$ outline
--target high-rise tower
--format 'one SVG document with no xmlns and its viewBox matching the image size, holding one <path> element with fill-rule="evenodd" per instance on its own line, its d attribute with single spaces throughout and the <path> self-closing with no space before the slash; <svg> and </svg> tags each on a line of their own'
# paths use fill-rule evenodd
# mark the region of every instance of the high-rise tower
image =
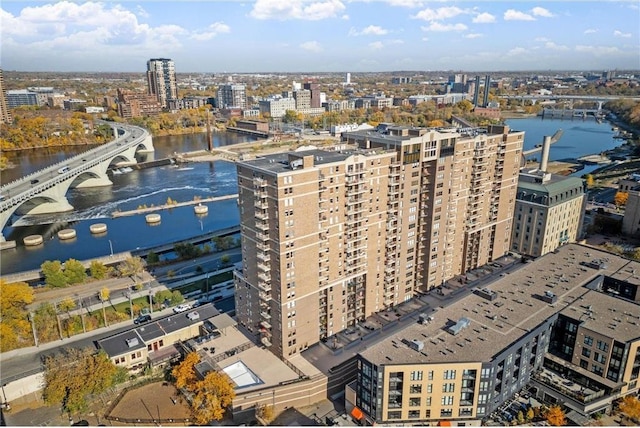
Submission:
<svg viewBox="0 0 640 428">
<path fill-rule="evenodd" d="M 264 345 L 280 356 L 287 357 L 364 319 L 374 313 L 401 303 L 455 276 L 503 256 L 509 249 L 512 217 L 524 132 L 512 132 L 506 127 L 491 126 L 486 133 L 460 134 L 427 129 L 388 126 L 377 131 L 356 131 L 343 133 L 343 142 L 355 148 L 338 152 L 314 150 L 267 156 L 237 163 L 242 236 L 243 270 L 236 273 L 236 312 L 239 322 L 257 335 Z"/>
<path fill-rule="evenodd" d="M 218 87 L 217 94 L 217 104 L 218 108 L 230 108 L 232 107 L 244 109 L 247 107 L 246 92 L 246 88 L 244 84 L 223 84 Z"/>
<path fill-rule="evenodd" d="M 170 59 L 158 58 L 156 59 L 150 59 L 147 63 L 147 73 L 148 93 L 156 96 L 163 108 L 169 108 L 169 100 L 174 100 L 178 98 L 178 93 L 176 75 L 174 62 Z"/>
<path fill-rule="evenodd" d="M 0 68 L 0 123 L 8 123 L 12 122 L 12 118 L 10 112 L 8 108 L 8 104 L 7 100 L 6 89 L 4 83 L 2 70 Z"/>
</svg>

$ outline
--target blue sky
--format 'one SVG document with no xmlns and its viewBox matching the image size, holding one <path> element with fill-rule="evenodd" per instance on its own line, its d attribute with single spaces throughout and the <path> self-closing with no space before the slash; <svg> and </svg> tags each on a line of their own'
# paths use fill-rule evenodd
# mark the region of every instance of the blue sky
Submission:
<svg viewBox="0 0 640 428">
<path fill-rule="evenodd" d="M 161 57 L 174 59 L 177 72 L 337 72 L 459 70 L 471 71 L 524 70 L 575 70 L 640 69 L 640 5 L 638 1 L 522 1 L 320 0 L 296 0 L 104 1 L 100 2 L 3 0 L 0 7 L 0 67 L 6 70 L 35 71 L 109 71 L 144 72 L 148 58 Z"/>
</svg>

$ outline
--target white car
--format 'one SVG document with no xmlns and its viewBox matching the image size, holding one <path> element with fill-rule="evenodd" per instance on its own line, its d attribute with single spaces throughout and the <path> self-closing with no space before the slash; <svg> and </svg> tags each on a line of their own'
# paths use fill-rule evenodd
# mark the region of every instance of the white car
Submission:
<svg viewBox="0 0 640 428">
<path fill-rule="evenodd" d="M 181 304 L 173 308 L 173 312 L 175 313 L 179 313 L 184 312 L 190 309 L 191 309 L 191 305 L 187 304 Z"/>
</svg>

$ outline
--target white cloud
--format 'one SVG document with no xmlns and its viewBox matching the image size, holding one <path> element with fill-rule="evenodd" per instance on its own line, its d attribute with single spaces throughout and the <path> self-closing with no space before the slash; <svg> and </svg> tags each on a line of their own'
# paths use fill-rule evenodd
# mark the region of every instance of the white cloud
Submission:
<svg viewBox="0 0 640 428">
<path fill-rule="evenodd" d="M 475 23 L 492 23 L 496 22 L 496 20 L 495 16 L 489 13 L 485 12 L 479 14 L 473 18 L 472 22 Z"/>
<path fill-rule="evenodd" d="M 534 17 L 530 15 L 523 12 L 512 9 L 508 9 L 504 14 L 503 18 L 507 21 L 512 21 L 510 20 L 519 21 L 534 21 L 535 19 Z"/>
<path fill-rule="evenodd" d="M 340 19 L 345 20 L 349 20 L 350 18 L 348 14 L 343 14 L 345 15 L 342 15 Z"/>
<path fill-rule="evenodd" d="M 479 33 L 471 33 L 466 35 L 463 37 L 470 39 L 474 39 L 483 37 L 483 34 Z"/>
<path fill-rule="evenodd" d="M 428 8 L 418 12 L 413 18 L 420 19 L 428 21 L 432 21 L 448 19 L 466 13 L 464 10 L 454 6 L 447 7 L 443 7 L 436 9 L 432 9 Z"/>
<path fill-rule="evenodd" d="M 538 37 L 534 38 L 534 41 L 539 42 L 545 42 L 549 41 L 549 39 L 545 37 Z"/>
<path fill-rule="evenodd" d="M 564 51 L 570 50 L 568 49 L 570 48 L 564 45 L 559 45 L 553 42 L 549 41 L 545 43 L 544 47 L 549 50 Z"/>
<path fill-rule="evenodd" d="M 622 33 L 621 31 L 617 30 L 616 29 L 613 33 L 614 36 L 616 37 L 629 38 L 631 37 L 631 33 Z"/>
<path fill-rule="evenodd" d="M 371 49 L 378 50 L 388 46 L 402 44 L 404 44 L 404 41 L 400 39 L 390 39 L 392 40 L 378 41 L 369 43 L 368 45 Z"/>
<path fill-rule="evenodd" d="M 381 41 L 378 41 L 370 43 L 369 44 L 368 46 L 372 49 L 377 50 L 384 48 L 384 44 Z"/>
<path fill-rule="evenodd" d="M 584 34 L 591 34 L 596 33 L 600 30 L 596 29 L 588 29 L 584 31 Z"/>
<path fill-rule="evenodd" d="M 144 18 L 148 18 L 150 16 L 149 14 L 142 6 L 138 5 L 136 9 L 137 13 L 137 15 Z"/>
<path fill-rule="evenodd" d="M 339 16 L 339 13 L 345 10 L 344 4 L 339 0 L 333 0 L 319 1 L 310 3 L 302 0 L 257 0 L 252 9 L 249 15 L 254 18 L 262 20 L 272 19 L 283 20 L 291 19 L 312 20 L 320 20 Z"/>
<path fill-rule="evenodd" d="M 354 28 L 350 28 L 349 34 L 350 36 L 373 35 L 386 35 L 388 32 L 388 30 L 382 28 L 382 27 L 374 25 L 370 25 L 366 27 L 363 30 L 359 31 Z"/>
<path fill-rule="evenodd" d="M 508 51 L 507 54 L 509 56 L 516 56 L 525 54 L 529 51 L 528 50 L 522 47 L 517 47 Z"/>
<path fill-rule="evenodd" d="M 312 52 L 319 52 L 323 51 L 323 49 L 319 42 L 315 41 L 309 41 L 301 44 L 300 43 L 300 48 Z"/>
<path fill-rule="evenodd" d="M 622 52 L 617 47 L 607 46 L 578 45 L 575 47 L 575 51 L 583 53 L 587 53 L 592 54 L 596 56 L 603 56 L 610 55 L 619 54 Z"/>
<path fill-rule="evenodd" d="M 442 24 L 437 22 L 433 22 L 428 26 L 423 26 L 420 28 L 424 31 L 442 32 L 457 31 L 463 31 L 467 30 L 467 26 L 461 23 L 455 24 Z"/>
<path fill-rule="evenodd" d="M 540 7 L 534 7 L 531 11 L 534 16 L 547 17 L 553 17 L 556 15 L 554 15 L 548 10 L 544 8 Z"/>
<path fill-rule="evenodd" d="M 387 0 L 387 4 L 391 6 L 403 7 L 410 8 L 414 8 L 421 7 L 425 3 L 421 0 Z"/>
<path fill-rule="evenodd" d="M 208 26 L 207 31 L 202 32 L 198 33 L 195 33 L 190 37 L 195 40 L 204 41 L 210 40 L 219 34 L 226 33 L 230 33 L 230 27 L 222 22 L 216 22 Z"/>
</svg>

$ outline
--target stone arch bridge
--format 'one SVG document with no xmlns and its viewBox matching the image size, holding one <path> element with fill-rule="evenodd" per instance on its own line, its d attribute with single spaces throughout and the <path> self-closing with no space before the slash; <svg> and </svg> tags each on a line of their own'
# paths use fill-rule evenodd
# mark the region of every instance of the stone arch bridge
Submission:
<svg viewBox="0 0 640 428">
<path fill-rule="evenodd" d="M 107 174 L 108 169 L 114 166 L 122 166 L 136 164 L 136 152 L 154 152 L 152 138 L 148 131 L 140 127 L 116 123 L 110 123 L 116 137 L 113 141 L 77 155 L 16 180 L 0 187 L 0 226 L 2 231 L 9 224 L 13 216 L 21 216 L 29 214 L 44 214 L 69 211 L 73 210 L 66 197 L 67 191 L 72 188 L 95 187 L 113 185 Z M 0 243 L 5 240 L 4 234 L 0 234 Z"/>
</svg>

